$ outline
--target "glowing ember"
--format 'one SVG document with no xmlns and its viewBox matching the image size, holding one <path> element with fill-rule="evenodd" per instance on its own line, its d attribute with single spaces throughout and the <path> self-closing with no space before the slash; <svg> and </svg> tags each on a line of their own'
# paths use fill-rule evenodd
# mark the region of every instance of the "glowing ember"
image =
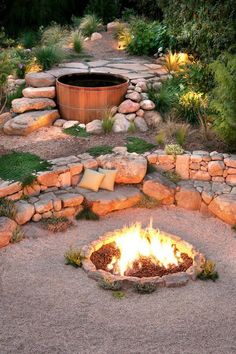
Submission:
<svg viewBox="0 0 236 354">
<path fill-rule="evenodd" d="M 141 224 L 137 223 L 130 227 L 126 227 L 121 230 L 116 231 L 114 234 L 115 238 L 114 243 L 120 254 L 119 257 L 113 256 L 111 261 L 107 266 L 107 270 L 112 272 L 113 274 L 124 275 L 131 269 L 133 268 L 134 264 L 138 262 L 140 268 L 142 267 L 141 260 L 147 258 L 154 264 L 168 269 L 174 266 L 177 266 L 183 262 L 180 252 L 176 249 L 176 245 L 168 238 L 163 235 L 157 230 L 153 229 L 151 224 L 146 229 L 142 229 Z"/>
</svg>

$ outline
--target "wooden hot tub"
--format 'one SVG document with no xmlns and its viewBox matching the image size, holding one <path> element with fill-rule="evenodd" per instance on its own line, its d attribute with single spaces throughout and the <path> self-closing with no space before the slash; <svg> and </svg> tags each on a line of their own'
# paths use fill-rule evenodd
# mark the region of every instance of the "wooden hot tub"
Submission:
<svg viewBox="0 0 236 354">
<path fill-rule="evenodd" d="M 129 79 L 120 75 L 107 74 L 103 73 L 75 73 L 59 76 L 56 82 L 57 97 L 61 118 L 69 120 L 77 120 L 82 123 L 87 123 L 95 119 L 103 119 L 105 111 L 113 106 L 118 106 L 122 101 L 129 85 Z"/>
</svg>

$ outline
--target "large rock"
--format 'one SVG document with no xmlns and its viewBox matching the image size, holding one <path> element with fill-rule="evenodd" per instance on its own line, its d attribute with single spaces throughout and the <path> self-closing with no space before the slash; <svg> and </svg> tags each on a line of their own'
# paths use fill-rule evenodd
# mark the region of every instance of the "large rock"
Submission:
<svg viewBox="0 0 236 354">
<path fill-rule="evenodd" d="M 155 105 L 153 101 L 147 99 L 140 102 L 141 109 L 151 111 L 149 110 L 153 110 L 155 109 Z"/>
<path fill-rule="evenodd" d="M 99 192 L 93 192 L 80 188 L 78 188 L 79 193 L 83 195 L 88 203 L 91 207 L 92 211 L 101 216 L 105 215 L 113 211 L 118 210 L 129 208 L 135 205 L 140 201 L 141 197 L 141 193 L 137 188 L 130 186 L 117 186 L 113 192 L 100 190 Z"/>
<path fill-rule="evenodd" d="M 154 173 L 147 175 L 143 184 L 143 193 L 150 197 L 154 198 L 162 204 L 165 205 L 169 205 L 174 203 L 174 197 L 176 185 L 160 174 L 158 173 Z"/>
<path fill-rule="evenodd" d="M 16 212 L 15 221 L 20 225 L 22 225 L 26 223 L 31 219 L 34 214 L 35 210 L 34 206 L 25 201 L 20 201 L 15 203 L 16 207 Z"/>
<path fill-rule="evenodd" d="M 101 39 L 102 39 L 102 35 L 98 32 L 93 32 L 95 33 L 92 33 L 91 37 L 91 41 L 95 41 Z"/>
<path fill-rule="evenodd" d="M 23 96 L 27 98 L 51 98 L 51 99 L 55 98 L 56 92 L 55 87 L 53 86 L 49 87 L 42 87 L 38 88 L 30 87 L 25 88 L 22 92 Z"/>
<path fill-rule="evenodd" d="M 99 166 L 105 169 L 117 169 L 117 173 L 115 182 L 118 183 L 131 184 L 140 183 L 143 179 L 146 174 L 147 168 L 147 161 L 144 157 L 136 155 L 130 154 L 119 156 L 121 155 L 116 155 L 110 154 L 112 155 L 107 155 L 101 156 L 97 159 Z"/>
<path fill-rule="evenodd" d="M 127 120 L 125 115 L 120 113 L 118 113 L 114 116 L 115 122 L 114 120 L 113 129 L 112 127 L 113 132 L 118 133 L 123 132 L 127 132 L 130 126 L 130 122 Z"/>
<path fill-rule="evenodd" d="M 155 111 L 146 111 L 144 114 L 144 118 L 148 126 L 152 128 L 157 128 L 160 124 L 162 122 L 162 118 L 160 114 L 161 113 L 159 113 Z"/>
<path fill-rule="evenodd" d="M 2 198 L 8 196 L 9 196 L 18 192 L 22 189 L 22 187 L 21 183 L 17 182 L 11 183 L 7 181 L 5 181 L 0 184 L 0 198 Z"/>
<path fill-rule="evenodd" d="M 36 110 L 42 110 L 46 109 L 53 108 L 57 105 L 56 104 L 52 99 L 46 98 L 24 98 L 26 97 L 22 98 L 14 99 L 12 102 L 12 108 L 14 113 L 23 113 L 27 111 Z"/>
<path fill-rule="evenodd" d="M 200 210 L 201 204 L 201 196 L 199 192 L 189 183 L 187 182 L 182 183 L 184 182 L 180 183 L 180 189 L 176 194 L 175 198 L 176 200 L 177 206 L 190 210 Z"/>
<path fill-rule="evenodd" d="M 124 101 L 123 101 L 118 108 L 118 112 L 124 114 L 137 112 L 140 108 L 140 104 L 136 102 L 134 102 L 129 99 L 128 99 Z"/>
<path fill-rule="evenodd" d="M 42 72 L 38 73 L 32 73 L 26 74 L 25 78 L 27 86 L 38 87 L 43 87 L 54 86 L 55 84 L 55 77 L 50 74 Z"/>
<path fill-rule="evenodd" d="M 25 113 L 21 114 L 10 120 L 6 123 L 5 124 L 3 128 L 5 134 L 12 135 L 27 135 L 36 130 L 37 130 L 42 127 L 51 126 L 55 120 L 59 118 L 59 114 L 58 110 L 46 110 L 44 111 L 38 111 Z"/>
<path fill-rule="evenodd" d="M 90 122 L 86 125 L 86 132 L 92 134 L 101 134 L 103 131 L 102 125 L 102 121 L 97 119 L 95 120 L 94 120 Z"/>
<path fill-rule="evenodd" d="M 211 177 L 212 176 L 223 176 L 224 168 L 225 170 L 225 165 L 223 161 L 210 161 L 208 164 L 208 171 Z"/>
<path fill-rule="evenodd" d="M 138 130 L 142 132 L 146 132 L 148 129 L 148 127 L 146 121 L 145 122 L 144 118 L 137 116 L 134 121 L 135 125 L 138 129 Z"/>
<path fill-rule="evenodd" d="M 16 222 L 6 217 L 0 217 L 0 248 L 5 246 L 9 244 L 10 240 L 11 240 L 12 234 L 17 227 L 17 226 Z"/>
<path fill-rule="evenodd" d="M 208 207 L 211 212 L 219 218 L 224 221 L 232 225 L 236 225 L 236 194 L 222 194 L 212 200 Z"/>
</svg>

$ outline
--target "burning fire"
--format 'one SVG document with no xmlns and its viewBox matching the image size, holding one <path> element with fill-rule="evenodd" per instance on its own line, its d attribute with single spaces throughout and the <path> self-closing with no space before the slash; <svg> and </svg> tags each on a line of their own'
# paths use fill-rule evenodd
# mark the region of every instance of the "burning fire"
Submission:
<svg viewBox="0 0 236 354">
<path fill-rule="evenodd" d="M 130 269 L 132 269 L 134 263 L 145 257 L 149 258 L 153 263 L 167 269 L 174 265 L 177 266 L 183 261 L 180 252 L 176 250 L 176 248 L 172 241 L 153 228 L 150 221 L 150 226 L 145 229 L 142 228 L 140 223 L 137 223 L 129 227 L 126 227 L 121 230 L 116 231 L 115 236 L 115 243 L 117 248 L 120 252 L 120 257 L 118 258 L 114 256 L 109 264 L 106 268 L 114 274 L 124 275 Z M 139 263 L 139 264 L 141 268 L 141 263 Z"/>
</svg>

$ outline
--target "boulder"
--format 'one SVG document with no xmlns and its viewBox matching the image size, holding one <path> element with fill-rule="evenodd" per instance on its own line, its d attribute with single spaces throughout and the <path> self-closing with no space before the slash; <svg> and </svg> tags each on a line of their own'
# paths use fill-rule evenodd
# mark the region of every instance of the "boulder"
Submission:
<svg viewBox="0 0 236 354">
<path fill-rule="evenodd" d="M 103 130 L 102 125 L 102 121 L 97 119 L 95 120 L 94 120 L 90 122 L 86 125 L 86 132 L 92 134 L 102 134 Z"/>
<path fill-rule="evenodd" d="M 118 113 L 114 116 L 115 122 L 114 120 L 113 129 L 112 127 L 113 132 L 118 133 L 123 132 L 127 132 L 129 128 L 130 124 L 131 123 L 127 120 L 125 115 L 120 113 Z"/>
<path fill-rule="evenodd" d="M 189 166 L 190 156 L 185 154 L 183 155 L 177 155 L 176 158 L 175 170 L 178 175 L 183 179 L 189 179 Z"/>
<path fill-rule="evenodd" d="M 219 196 L 218 196 L 212 200 L 208 207 L 211 212 L 219 218 L 229 224 L 234 225 L 236 224 L 236 194 L 223 194 Z"/>
<path fill-rule="evenodd" d="M 148 126 L 152 128 L 157 128 L 160 124 L 162 122 L 162 118 L 160 114 L 161 113 L 159 113 L 155 111 L 146 111 L 144 114 L 144 118 Z"/>
<path fill-rule="evenodd" d="M 141 100 L 141 95 L 137 92 L 133 91 L 135 92 L 130 93 L 125 96 L 126 98 L 136 102 L 140 102 Z"/>
<path fill-rule="evenodd" d="M 22 225 L 26 223 L 31 219 L 34 214 L 35 210 L 34 206 L 25 201 L 19 201 L 15 203 L 16 208 L 16 212 L 15 221 L 20 225 Z"/>
<path fill-rule="evenodd" d="M 58 110 L 47 110 L 43 111 L 37 111 L 25 113 L 19 115 L 14 118 L 13 118 L 6 123 L 5 124 L 3 128 L 5 134 L 10 135 L 27 135 L 36 130 L 37 130 L 42 127 L 51 126 L 55 120 L 59 118 L 59 114 Z"/>
<path fill-rule="evenodd" d="M 116 183 L 133 184 L 140 183 L 143 179 L 146 174 L 147 168 L 147 160 L 142 156 L 132 154 L 122 155 L 123 156 L 111 154 L 110 155 L 106 155 L 98 157 L 97 159 L 99 166 L 105 169 L 117 169 L 117 173 L 115 181 Z"/>
<path fill-rule="evenodd" d="M 95 41 L 101 39 L 102 39 L 102 35 L 100 33 L 96 32 L 92 33 L 91 37 L 91 41 Z"/>
<path fill-rule="evenodd" d="M 23 113 L 27 111 L 36 110 L 42 110 L 46 109 L 53 108 L 57 105 L 56 104 L 52 99 L 46 98 L 17 98 L 19 99 L 14 99 L 12 102 L 12 109 L 14 113 Z"/>
<path fill-rule="evenodd" d="M 224 161 L 226 165 L 226 166 L 234 168 L 236 168 L 236 155 L 231 155 L 233 156 L 224 159 Z"/>
<path fill-rule="evenodd" d="M 6 217 L 0 217 L 0 248 L 5 246 L 9 244 L 12 236 L 12 234 L 17 227 L 17 223 L 14 221 Z"/>
<path fill-rule="evenodd" d="M 153 110 L 155 109 L 155 105 L 153 101 L 147 99 L 140 102 L 141 109 L 151 111 L 149 110 Z"/>
<path fill-rule="evenodd" d="M 148 175 L 147 175 L 143 184 L 143 193 L 150 197 L 154 198 L 162 204 L 165 205 L 169 205 L 174 203 L 174 197 L 176 185 L 166 178 L 160 174 L 158 173 L 153 173 Z"/>
<path fill-rule="evenodd" d="M 118 112 L 121 113 L 125 114 L 129 113 L 133 113 L 137 112 L 140 108 L 140 104 L 129 99 L 123 101 L 118 108 Z"/>
<path fill-rule="evenodd" d="M 52 87 L 42 87 L 36 88 L 32 87 L 28 87 L 23 90 L 22 93 L 25 98 L 48 98 L 52 99 L 55 98 L 56 94 L 56 91 L 54 86 L 50 86 Z"/>
<path fill-rule="evenodd" d="M 62 201 L 63 207 L 73 207 L 81 205 L 84 199 L 84 197 L 82 195 L 73 193 L 65 193 L 61 195 L 60 196 L 60 197 Z"/>
<path fill-rule="evenodd" d="M 146 132 L 148 129 L 148 127 L 146 121 L 145 122 L 144 118 L 137 116 L 134 121 L 135 125 L 138 129 L 138 130 L 142 132 Z"/>
<path fill-rule="evenodd" d="M 189 183 L 188 182 L 180 183 L 180 190 L 176 192 L 175 198 L 176 200 L 177 206 L 190 210 L 200 210 L 201 204 L 201 196 L 199 192 Z"/>
<path fill-rule="evenodd" d="M 208 171 L 211 177 L 212 176 L 223 176 L 224 168 L 225 170 L 225 165 L 223 161 L 210 161 L 208 164 Z"/>
<path fill-rule="evenodd" d="M 32 73 L 26 74 L 25 78 L 27 86 L 38 87 L 43 87 L 54 86 L 55 84 L 55 77 L 50 74 L 42 72 L 38 72 L 40 73 Z"/>
</svg>

